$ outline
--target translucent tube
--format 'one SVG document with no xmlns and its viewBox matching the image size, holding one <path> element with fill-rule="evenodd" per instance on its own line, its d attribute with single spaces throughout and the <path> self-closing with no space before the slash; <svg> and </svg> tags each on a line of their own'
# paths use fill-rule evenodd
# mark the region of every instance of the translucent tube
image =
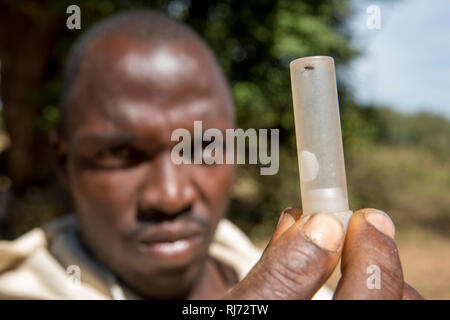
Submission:
<svg viewBox="0 0 450 320">
<path fill-rule="evenodd" d="M 320 212 L 333 214 L 339 218 L 345 227 L 352 213 L 349 209 L 346 180 L 338 101 L 334 62 L 333 58 L 324 56 L 316 56 L 297 59 L 290 63 L 291 78 L 298 157 L 303 215 L 309 215 Z"/>
</svg>

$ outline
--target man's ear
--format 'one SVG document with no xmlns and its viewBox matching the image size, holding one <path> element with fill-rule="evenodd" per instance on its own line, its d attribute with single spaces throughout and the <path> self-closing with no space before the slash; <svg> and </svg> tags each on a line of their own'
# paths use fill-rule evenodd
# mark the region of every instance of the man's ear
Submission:
<svg viewBox="0 0 450 320">
<path fill-rule="evenodd" d="M 67 139 L 60 134 L 55 133 L 50 139 L 54 156 L 56 167 L 56 171 L 58 178 L 64 187 L 68 188 L 69 186 L 68 180 L 67 165 L 68 153 L 69 147 Z"/>
</svg>

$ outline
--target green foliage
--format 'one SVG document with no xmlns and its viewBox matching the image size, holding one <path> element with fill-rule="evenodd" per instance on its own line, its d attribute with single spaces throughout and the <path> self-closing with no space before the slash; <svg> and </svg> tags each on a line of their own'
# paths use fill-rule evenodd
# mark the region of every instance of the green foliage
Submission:
<svg viewBox="0 0 450 320">
<path fill-rule="evenodd" d="M 375 120 L 379 128 L 379 134 L 378 141 L 393 145 L 400 145 L 417 146 L 423 149 L 431 152 L 442 161 L 450 161 L 450 122 L 445 118 L 434 115 L 423 113 L 407 116 L 395 112 L 389 109 L 384 109 L 384 111 L 378 113 L 378 117 Z"/>
<path fill-rule="evenodd" d="M 59 122 L 60 118 L 60 114 L 59 109 L 57 106 L 53 105 L 47 105 L 47 106 L 43 108 L 40 119 L 38 121 L 38 125 L 39 129 L 48 132 L 55 129 L 57 126 Z"/>
<path fill-rule="evenodd" d="M 54 72 L 49 82 L 53 85 L 46 89 L 48 104 L 57 105 L 63 61 L 73 41 L 94 23 L 116 12 L 140 8 L 150 8 L 162 10 L 191 25 L 208 43 L 212 48 L 231 83 L 236 105 L 238 123 L 242 127 L 277 127 L 287 132 L 293 130 L 293 117 L 291 103 L 290 80 L 288 64 L 293 59 L 309 55 L 330 55 L 334 57 L 339 68 L 345 65 L 357 54 L 350 44 L 348 33 L 345 29 L 347 20 L 351 14 L 350 1 L 335 1 L 331 0 L 305 1 L 233 0 L 208 2 L 179 0 L 142 1 L 138 0 L 128 1 L 86 1 L 52 0 L 52 10 L 62 13 L 71 4 L 80 5 L 82 17 L 82 30 L 64 30 L 53 57 Z"/>
<path fill-rule="evenodd" d="M 399 145 L 393 146 L 377 144 L 371 148 L 351 155 L 353 159 L 347 167 L 348 186 L 350 195 L 351 208 L 372 207 L 384 210 L 392 216 L 398 227 L 407 227 L 413 224 L 423 227 L 432 227 L 434 230 L 448 235 L 448 229 L 450 225 L 450 178 L 450 164 L 448 160 L 444 163 L 431 152 L 416 146 Z"/>
<path fill-rule="evenodd" d="M 350 45 L 348 36 L 343 32 L 346 20 L 351 14 L 348 1 L 307 1 L 224 1 L 210 6 L 208 16 L 202 23 L 202 28 L 197 28 L 212 47 L 232 83 L 236 106 L 238 123 L 242 127 L 277 127 L 289 133 L 293 128 L 293 119 L 288 62 L 296 58 L 311 55 L 333 55 L 338 66 L 344 66 L 357 53 Z M 191 25 L 199 25 L 193 17 Z M 192 20 L 187 18 L 188 23 Z"/>
</svg>

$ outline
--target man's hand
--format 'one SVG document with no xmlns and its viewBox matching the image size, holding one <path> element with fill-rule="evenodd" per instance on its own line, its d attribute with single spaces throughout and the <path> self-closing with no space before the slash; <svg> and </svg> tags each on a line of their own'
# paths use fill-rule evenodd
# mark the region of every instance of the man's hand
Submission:
<svg viewBox="0 0 450 320">
<path fill-rule="evenodd" d="M 363 209 L 355 212 L 350 220 L 346 237 L 342 224 L 332 215 L 318 214 L 308 217 L 301 217 L 301 210 L 288 208 L 282 213 L 275 231 L 261 258 L 244 279 L 239 282 L 223 299 L 310 299 L 327 280 L 335 268 L 342 253 L 341 269 L 342 275 L 334 295 L 334 299 L 422 299 L 420 294 L 404 282 L 400 260 L 394 238 L 395 228 L 390 218 L 384 213 L 375 209 Z M 367 271 L 369 267 L 379 270 L 380 280 L 377 286 L 369 285 L 368 278 L 373 274 Z"/>
</svg>

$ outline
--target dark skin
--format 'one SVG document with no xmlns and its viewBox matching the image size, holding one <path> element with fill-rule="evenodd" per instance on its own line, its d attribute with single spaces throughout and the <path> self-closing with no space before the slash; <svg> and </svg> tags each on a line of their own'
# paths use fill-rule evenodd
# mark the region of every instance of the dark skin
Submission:
<svg viewBox="0 0 450 320">
<path fill-rule="evenodd" d="M 365 220 L 364 210 L 356 212 L 351 219 L 345 242 L 342 225 L 319 214 L 306 221 L 297 208 L 284 211 L 272 238 L 260 260 L 244 279 L 233 287 L 231 291 L 207 252 L 217 225 L 225 213 L 234 176 L 234 165 L 175 165 L 170 158 L 171 149 L 177 142 L 170 141 L 171 131 L 183 127 L 192 132 L 194 120 L 203 120 L 203 129 L 216 128 L 223 130 L 234 127 L 232 102 L 218 67 L 206 49 L 194 40 L 182 40 L 144 44 L 122 37 L 103 37 L 92 42 L 86 52 L 71 101 L 66 133 L 56 144 L 65 180 L 73 196 L 80 226 L 81 239 L 90 252 L 134 292 L 145 298 L 218 299 L 310 299 L 329 277 L 342 255 L 342 277 L 335 294 L 336 299 L 368 298 L 379 299 L 421 298 L 416 291 L 405 284 L 394 240 Z M 194 239 L 186 253 L 176 254 L 154 249 L 155 241 L 173 241 L 187 236 Z M 366 266 L 378 264 L 382 271 L 382 290 L 369 291 L 366 287 Z M 314 231 L 329 223 L 328 238 L 314 236 Z M 390 219 L 380 224 L 390 230 Z"/>
<path fill-rule="evenodd" d="M 392 237 L 394 226 L 389 218 L 375 209 L 362 209 L 355 212 L 349 222 L 347 233 L 345 236 L 341 225 L 325 214 L 316 214 L 310 218 L 301 216 L 301 210 L 288 208 L 282 214 L 276 229 L 260 260 L 244 279 L 235 286 L 224 298 L 229 299 L 311 299 L 316 291 L 323 285 L 332 273 L 341 257 L 341 270 L 342 276 L 335 291 L 333 298 L 337 300 L 362 300 L 367 299 L 380 300 L 387 299 L 410 300 L 423 299 L 419 293 L 404 281 L 396 244 Z M 314 241 L 308 234 L 317 224 L 332 226 L 335 232 L 330 241 Z M 376 265 L 381 269 L 381 282 L 380 289 L 369 289 L 367 285 L 367 266 Z M 378 222 L 376 227 L 366 219 L 370 214 Z"/>
</svg>

